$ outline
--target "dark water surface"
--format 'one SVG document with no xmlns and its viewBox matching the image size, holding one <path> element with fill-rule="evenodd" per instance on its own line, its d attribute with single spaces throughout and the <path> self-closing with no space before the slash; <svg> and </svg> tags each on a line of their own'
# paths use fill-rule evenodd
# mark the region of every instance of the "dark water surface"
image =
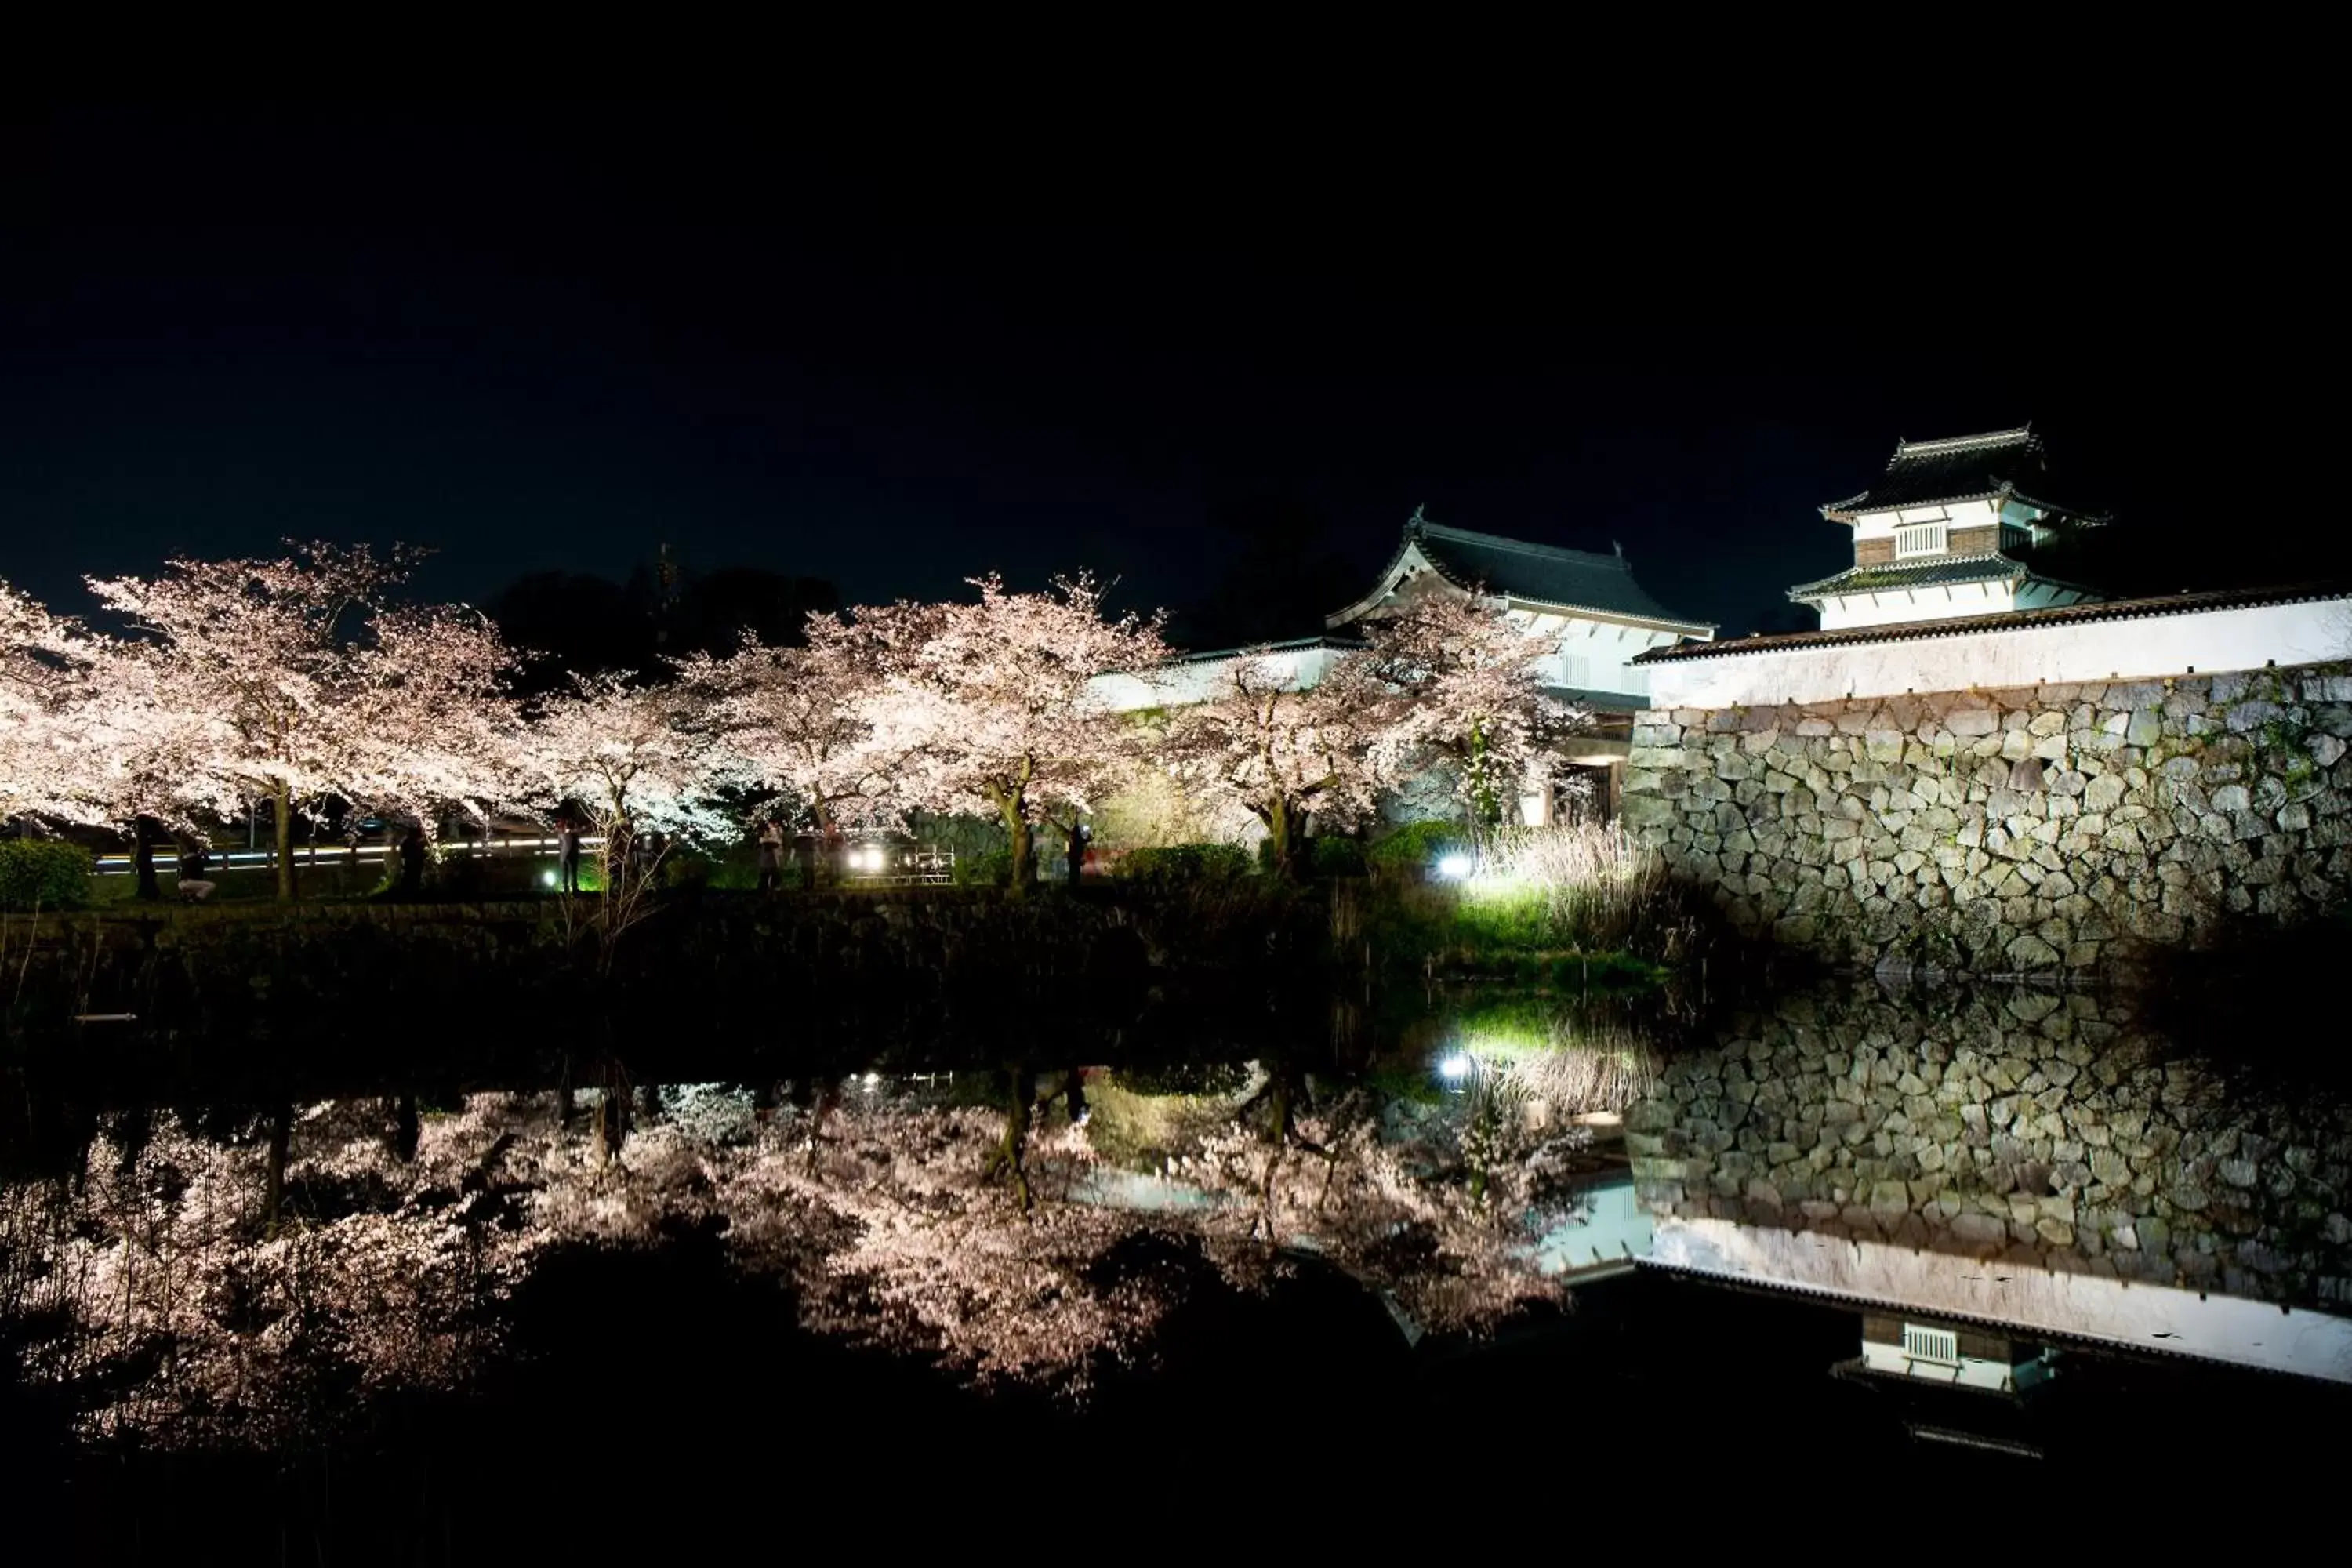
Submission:
<svg viewBox="0 0 2352 1568">
<path fill-rule="evenodd" d="M 1444 1527 L 1508 1538 L 1633 1527 L 1690 1493 L 1906 1507 L 1908 1488 L 1991 1485 L 1999 1497 L 2096 1500 L 2167 1475 L 2274 1493 L 2287 1517 L 2336 1461 L 2352 1382 L 2352 1098 L 2295 1050 L 2155 1027 L 2112 998 L 1990 989 L 1895 992 L 1843 982 L 1747 1005 L 1601 1006 L 1536 995 L 1446 992 L 1069 1028 L 1047 1009 L 1000 1031 L 877 1024 L 747 1040 L 436 1038 L 394 1055 L 313 1042 L 144 1041 L 104 1030 L 22 1046 L 0 1107 L 0 1425 L 22 1528 L 98 1557 L 145 1561 L 192 1541 L 247 1561 L 475 1561 L 511 1543 L 553 1554 L 644 1531 L 816 1543 L 847 1522 L 1045 1545 L 1191 1497 L 1202 1529 L 1304 1514 L 1325 1537 Z"/>
</svg>

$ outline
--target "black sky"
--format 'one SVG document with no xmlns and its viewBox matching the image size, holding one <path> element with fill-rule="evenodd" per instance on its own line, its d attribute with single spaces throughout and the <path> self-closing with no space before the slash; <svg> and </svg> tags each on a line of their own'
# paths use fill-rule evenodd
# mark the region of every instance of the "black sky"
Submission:
<svg viewBox="0 0 2352 1568">
<path fill-rule="evenodd" d="M 165 554 L 263 552 L 283 534 L 434 544 L 432 591 L 482 599 L 521 573 L 559 567 L 621 577 L 666 540 L 694 567 L 748 563 L 833 579 L 849 600 L 938 594 L 992 566 L 1024 583 L 1079 565 L 1118 575 L 1130 603 L 1198 605 L 1264 529 L 1328 523 L 1328 545 L 1369 577 L 1414 505 L 1459 526 L 1628 554 L 1654 595 L 1729 632 L 1792 625 L 1781 590 L 1841 564 L 1846 536 L 1813 509 L 1868 483 L 1895 440 L 2036 422 L 2075 496 L 2114 507 L 2158 579 L 2339 571 L 2344 551 L 2322 519 L 2335 395 L 2314 384 L 2334 335 L 2303 210 L 2217 150 L 2105 130 L 2064 161 L 1996 146 L 1944 148 L 1914 171 L 1717 148 L 1702 167 L 1663 147 L 1565 124 L 1446 139 L 1302 118 L 1286 136 L 1118 138 L 1079 126 L 1002 142 L 957 131 L 884 142 L 830 123 L 670 110 L 340 113 L 79 110 L 26 117 L 0 133 L 0 576 L 74 609 L 79 574 L 151 570 Z"/>
</svg>

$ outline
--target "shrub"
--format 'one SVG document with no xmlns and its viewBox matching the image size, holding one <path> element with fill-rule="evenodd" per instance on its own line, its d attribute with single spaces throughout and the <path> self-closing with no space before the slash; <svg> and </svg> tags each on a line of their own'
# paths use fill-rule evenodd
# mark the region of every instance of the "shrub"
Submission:
<svg viewBox="0 0 2352 1568">
<path fill-rule="evenodd" d="M 965 815 L 945 815 L 918 811 L 909 813 L 904 826 L 908 834 L 923 845 L 954 850 L 959 864 L 967 859 L 983 857 L 991 851 L 1009 852 L 1009 836 L 1000 819 Z"/>
<path fill-rule="evenodd" d="M 1013 860 L 1008 848 L 994 848 L 970 854 L 959 853 L 953 866 L 952 878 L 954 885 L 1000 887 L 1009 884 Z"/>
<path fill-rule="evenodd" d="M 1248 1088 L 1248 1073 L 1238 1064 L 1213 1062 L 1178 1062 L 1150 1066 L 1120 1068 L 1112 1078 L 1118 1088 L 1139 1096 L 1156 1097 L 1214 1098 L 1233 1096 Z"/>
<path fill-rule="evenodd" d="M 1424 875 L 1444 853 L 1466 851 L 1469 840 L 1464 828 L 1453 822 L 1428 820 L 1404 825 L 1384 838 L 1374 843 L 1363 853 L 1367 866 L 1374 872 L 1390 876 L 1412 877 Z"/>
<path fill-rule="evenodd" d="M 1364 875 L 1368 867 L 1364 845 L 1351 837 L 1318 837 L 1310 841 L 1309 868 L 1317 878 L 1353 877 Z"/>
<path fill-rule="evenodd" d="M 1122 858 L 1116 872 L 1120 879 L 1148 886 L 1167 887 L 1233 882 L 1245 877 L 1251 869 L 1251 857 L 1236 846 L 1216 842 L 1135 848 Z"/>
<path fill-rule="evenodd" d="M 90 851 L 78 845 L 61 840 L 13 838 L 0 841 L 0 908 L 20 910 L 79 907 L 88 901 L 93 866 Z"/>
</svg>

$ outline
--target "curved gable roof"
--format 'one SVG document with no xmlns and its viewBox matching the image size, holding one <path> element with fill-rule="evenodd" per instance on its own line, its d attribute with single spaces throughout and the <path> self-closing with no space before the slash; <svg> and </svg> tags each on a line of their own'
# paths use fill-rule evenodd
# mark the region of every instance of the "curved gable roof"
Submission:
<svg viewBox="0 0 2352 1568">
<path fill-rule="evenodd" d="M 1711 631 L 1711 625 L 1675 614 L 1660 604 L 1636 582 L 1622 554 L 1601 554 L 1496 536 L 1430 522 L 1416 510 L 1381 578 L 1387 581 L 1414 548 L 1436 573 L 1457 588 L 1531 604 Z M 1369 606 L 1360 605 L 1334 617 L 1335 624 Z"/>
<path fill-rule="evenodd" d="M 2048 462 L 2043 442 L 2028 426 L 2013 429 L 1933 440 L 1900 442 L 1879 482 L 1861 493 L 1821 507 L 1825 518 L 1850 522 L 1862 515 L 1906 507 L 2005 497 L 2012 494 L 2042 509 L 2075 515 L 2071 510 L 2039 499 L 2047 493 Z"/>
</svg>

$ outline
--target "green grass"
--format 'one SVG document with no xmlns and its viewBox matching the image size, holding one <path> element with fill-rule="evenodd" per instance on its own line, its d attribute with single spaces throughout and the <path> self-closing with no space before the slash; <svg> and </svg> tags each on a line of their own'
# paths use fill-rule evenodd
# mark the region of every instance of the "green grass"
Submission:
<svg viewBox="0 0 2352 1568">
<path fill-rule="evenodd" d="M 1375 954 L 1386 960 L 1463 969 L 1565 988 L 1645 986 L 1696 961 L 1714 941 L 1714 914 L 1702 891 L 1669 877 L 1662 863 L 1611 827 L 1578 826 L 1505 831 L 1491 836 L 1478 855 L 1478 870 L 1463 883 L 1386 884 L 1372 901 L 1364 923 Z"/>
</svg>

